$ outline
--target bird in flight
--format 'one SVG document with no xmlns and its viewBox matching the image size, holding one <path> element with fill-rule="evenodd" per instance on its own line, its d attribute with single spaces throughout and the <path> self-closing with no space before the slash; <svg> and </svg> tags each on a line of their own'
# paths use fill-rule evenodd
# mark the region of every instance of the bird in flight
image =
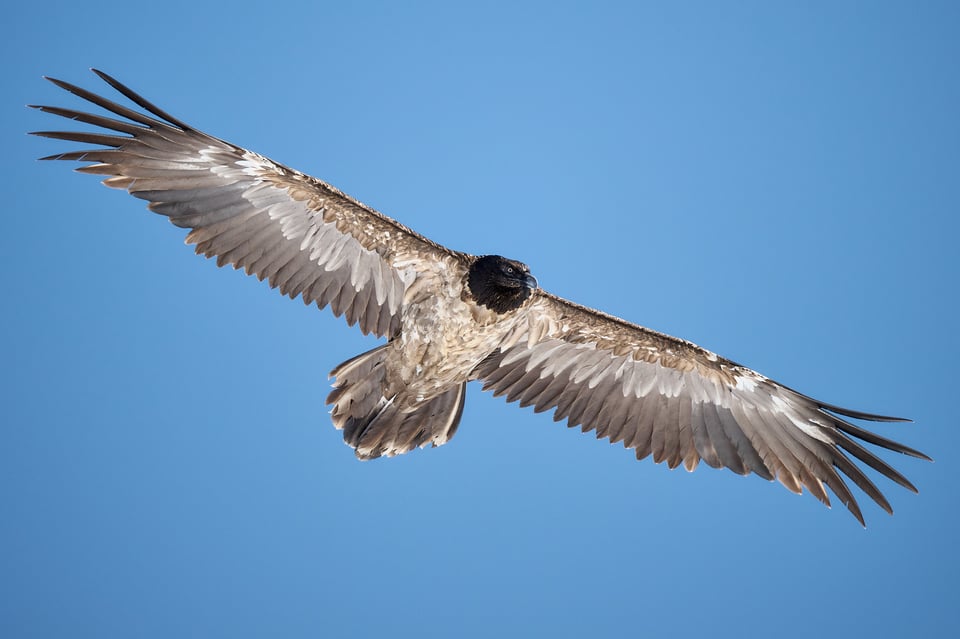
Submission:
<svg viewBox="0 0 960 639">
<path fill-rule="evenodd" d="M 890 514 L 890 504 L 854 459 L 916 493 L 913 483 L 859 442 L 929 460 L 925 454 L 851 423 L 850 418 L 879 422 L 908 421 L 860 412 L 818 401 L 696 345 L 571 302 L 542 290 L 524 263 L 497 255 L 474 256 L 439 245 L 322 181 L 195 129 L 163 111 L 108 75 L 94 69 L 95 74 L 141 109 L 128 107 L 66 82 L 49 78 L 52 83 L 113 115 L 104 115 L 51 106 L 33 106 L 39 110 L 96 127 L 95 131 L 41 131 L 33 134 L 94 146 L 43 158 L 84 162 L 80 172 L 106 176 L 103 182 L 148 202 L 148 208 L 189 231 L 185 239 L 197 252 L 264 280 L 283 294 L 331 310 L 364 333 L 386 338 L 386 343 L 336 366 L 330 397 L 332 422 L 361 460 L 403 454 L 417 447 L 444 445 L 453 437 L 462 418 L 467 381 L 477 380 L 487 389 L 539 412 L 553 410 L 553 418 L 634 450 L 636 457 L 693 471 L 699 463 L 778 481 L 797 494 L 804 488 L 829 507 L 828 488 L 863 525 L 863 515 L 847 481 L 851 481 Z"/>
</svg>

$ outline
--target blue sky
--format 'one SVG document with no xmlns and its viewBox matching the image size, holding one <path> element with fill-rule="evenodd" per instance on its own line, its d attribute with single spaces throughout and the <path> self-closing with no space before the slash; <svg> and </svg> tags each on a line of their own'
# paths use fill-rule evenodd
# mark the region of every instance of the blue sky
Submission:
<svg viewBox="0 0 960 639">
<path fill-rule="evenodd" d="M 3 98 L 5 230 L 1 237 L 5 417 L 0 435 L 0 634 L 7 637 L 477 636 L 749 635 L 776 628 L 778 635 L 924 636 L 956 628 L 957 449 L 956 390 L 960 135 L 959 12 L 955 3 L 556 3 L 471 6 L 412 3 L 171 3 L 143 8 L 109 2 L 20 4 L 6 13 Z M 877 477 L 897 513 L 891 518 L 862 498 L 868 530 L 847 514 L 759 479 L 710 469 L 674 472 L 471 388 L 461 429 L 446 447 L 364 464 L 356 461 L 326 416 L 327 371 L 374 343 L 329 314 L 283 298 L 262 284 L 192 255 L 179 231 L 129 196 L 38 157 L 70 146 L 22 134 L 64 125 L 23 104 L 80 104 L 39 78 L 45 74 L 106 91 L 87 67 L 103 68 L 190 124 L 324 179 L 443 244 L 474 253 L 498 253 L 524 260 L 549 291 L 701 344 L 824 401 L 916 420 L 876 429 L 934 456 L 936 464 L 887 455 L 921 490 L 917 496 Z"/>
</svg>

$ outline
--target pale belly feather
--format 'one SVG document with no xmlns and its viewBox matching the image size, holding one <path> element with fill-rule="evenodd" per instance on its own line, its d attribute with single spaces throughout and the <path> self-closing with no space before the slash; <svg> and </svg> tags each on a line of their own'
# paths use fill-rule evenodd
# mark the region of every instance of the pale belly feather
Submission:
<svg viewBox="0 0 960 639">
<path fill-rule="evenodd" d="M 412 408 L 467 380 L 471 371 L 488 354 L 497 348 L 521 320 L 517 313 L 499 315 L 461 299 L 462 290 L 461 277 L 454 272 L 446 271 L 430 276 L 434 281 L 417 283 L 413 286 L 421 292 L 408 299 L 401 317 L 401 332 L 388 346 L 387 363 L 387 392 L 394 397 L 395 405 Z"/>
</svg>

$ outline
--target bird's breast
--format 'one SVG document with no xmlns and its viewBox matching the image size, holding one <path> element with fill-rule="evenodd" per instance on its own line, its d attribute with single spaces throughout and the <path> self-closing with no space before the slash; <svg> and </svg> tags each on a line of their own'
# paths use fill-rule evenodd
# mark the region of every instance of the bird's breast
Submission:
<svg viewBox="0 0 960 639">
<path fill-rule="evenodd" d="M 401 314 L 401 331 L 391 342 L 387 360 L 388 382 L 391 393 L 396 395 L 395 403 L 411 407 L 438 395 L 453 386 L 467 381 L 471 372 L 484 357 L 497 348 L 512 331 L 518 320 L 517 314 L 498 315 L 477 307 L 474 303 L 462 299 L 462 287 L 458 278 L 448 282 L 436 277 L 438 281 L 418 286 L 422 292 L 417 299 L 408 301 Z"/>
</svg>

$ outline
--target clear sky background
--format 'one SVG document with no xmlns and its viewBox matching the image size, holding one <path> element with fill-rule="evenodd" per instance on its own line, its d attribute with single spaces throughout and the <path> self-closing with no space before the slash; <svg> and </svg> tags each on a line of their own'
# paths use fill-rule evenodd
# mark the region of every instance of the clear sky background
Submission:
<svg viewBox="0 0 960 639">
<path fill-rule="evenodd" d="M 204 3 L 30 2 L 4 10 L 2 102 L 4 198 L 2 326 L 3 414 L 0 444 L 0 636 L 20 637 L 649 636 L 933 636 L 958 627 L 957 389 L 960 166 L 960 10 L 954 2 L 508 3 Z M 450 445 L 360 464 L 331 425 L 324 405 L 330 368 L 375 344 L 331 314 L 289 301 L 259 282 L 194 256 L 178 230 L 127 195 L 38 157 L 74 147 L 23 135 L 70 124 L 23 107 L 29 102 L 77 107 L 80 102 L 39 79 L 44 73 L 106 92 L 87 67 L 100 67 L 194 126 L 318 176 L 441 243 L 473 253 L 499 253 L 528 262 L 544 289 L 691 340 L 827 402 L 916 420 L 876 428 L 935 457 L 936 464 L 885 454 L 920 488 L 918 496 L 877 477 L 897 512 L 891 519 L 863 496 L 867 531 L 846 513 L 762 480 L 704 467 L 694 473 L 668 469 L 471 388 L 461 428 Z"/>
</svg>

